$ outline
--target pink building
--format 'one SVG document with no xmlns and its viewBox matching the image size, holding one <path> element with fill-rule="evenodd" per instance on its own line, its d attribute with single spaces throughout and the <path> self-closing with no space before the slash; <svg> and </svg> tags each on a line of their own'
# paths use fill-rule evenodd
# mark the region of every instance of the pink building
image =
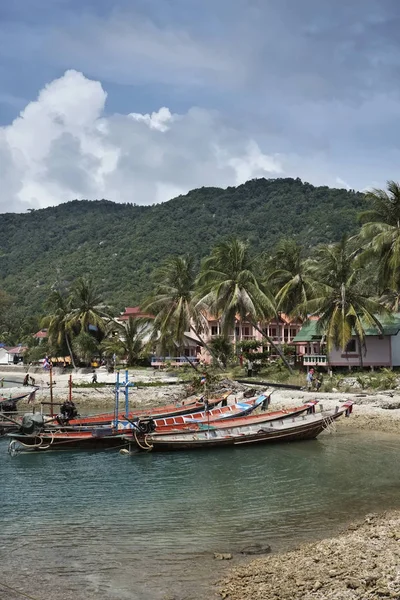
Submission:
<svg viewBox="0 0 400 600">
<path fill-rule="evenodd" d="M 292 344 L 294 339 L 299 332 L 302 326 L 301 320 L 288 317 L 285 313 L 280 313 L 277 318 L 267 323 L 257 323 L 258 327 L 277 344 Z M 241 320 L 239 315 L 237 315 L 234 329 L 232 328 L 227 337 L 233 344 L 248 340 L 256 340 L 260 342 L 260 348 L 268 348 L 269 344 L 260 332 L 249 322 Z M 206 329 L 202 337 L 206 343 L 210 342 L 212 339 L 222 334 L 221 323 L 220 319 L 207 314 L 206 319 L 207 324 Z M 202 358 L 208 362 L 210 358 L 207 351 L 202 349 Z"/>
</svg>

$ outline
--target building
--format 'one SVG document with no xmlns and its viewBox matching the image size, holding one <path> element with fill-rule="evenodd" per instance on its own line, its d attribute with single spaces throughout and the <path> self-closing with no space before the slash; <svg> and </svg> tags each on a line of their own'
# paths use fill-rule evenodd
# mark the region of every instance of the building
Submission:
<svg viewBox="0 0 400 600">
<path fill-rule="evenodd" d="M 16 347 L 8 347 L 4 346 L 0 347 L 0 365 L 7 365 L 18 364 L 23 362 L 23 357 L 25 352 L 28 348 L 25 346 L 20 345 Z"/>
<path fill-rule="evenodd" d="M 365 367 L 383 367 L 390 368 L 400 366 L 400 313 L 395 313 L 389 317 L 381 320 L 382 332 L 376 327 L 365 327 L 365 348 L 360 358 L 356 336 L 352 337 L 345 350 L 335 349 L 328 353 L 321 333 L 318 329 L 318 319 L 314 318 L 306 322 L 293 340 L 296 347 L 296 353 L 298 362 L 307 368 L 316 366 L 323 367 L 359 367 L 361 363 Z"/>
<path fill-rule="evenodd" d="M 292 344 L 294 339 L 302 327 L 302 320 L 295 318 L 291 318 L 284 313 L 279 313 L 278 316 L 267 323 L 257 323 L 258 330 L 251 322 L 241 321 L 239 314 L 236 318 L 235 328 L 229 333 L 228 337 L 232 343 L 250 340 L 256 340 L 260 342 L 260 346 L 268 348 L 269 344 L 259 330 L 263 331 L 275 344 Z M 206 316 L 207 326 L 204 335 L 205 342 L 208 342 L 217 336 L 221 334 L 221 320 L 208 315 Z"/>
</svg>

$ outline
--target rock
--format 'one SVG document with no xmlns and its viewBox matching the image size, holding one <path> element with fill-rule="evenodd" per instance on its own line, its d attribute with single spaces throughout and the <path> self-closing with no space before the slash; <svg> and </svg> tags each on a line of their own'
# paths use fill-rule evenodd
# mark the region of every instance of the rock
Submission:
<svg viewBox="0 0 400 600">
<path fill-rule="evenodd" d="M 317 591 L 323 587 L 323 585 L 320 581 L 316 581 L 313 587 L 313 591 Z"/>
<path fill-rule="evenodd" d="M 382 409 L 391 410 L 395 410 L 400 408 L 400 401 L 395 401 L 391 402 L 387 401 L 388 402 L 383 402 L 381 403 L 381 407 Z"/>
<path fill-rule="evenodd" d="M 254 555 L 267 554 L 271 552 L 271 547 L 268 545 L 255 544 L 255 545 L 248 546 L 244 548 L 240 551 L 241 554 L 248 555 Z"/>
<path fill-rule="evenodd" d="M 234 556 L 230 553 L 214 553 L 214 559 L 221 560 L 231 560 L 233 557 Z"/>
<path fill-rule="evenodd" d="M 345 582 L 346 586 L 351 589 L 356 589 L 360 587 L 361 585 L 360 581 L 358 579 L 354 578 L 347 578 Z"/>
<path fill-rule="evenodd" d="M 333 578 L 334 577 L 340 576 L 343 572 L 344 571 L 341 571 L 333 569 L 328 572 L 329 577 Z"/>
<path fill-rule="evenodd" d="M 333 387 L 332 390 L 333 393 L 338 393 L 339 390 L 338 389 Z"/>
</svg>

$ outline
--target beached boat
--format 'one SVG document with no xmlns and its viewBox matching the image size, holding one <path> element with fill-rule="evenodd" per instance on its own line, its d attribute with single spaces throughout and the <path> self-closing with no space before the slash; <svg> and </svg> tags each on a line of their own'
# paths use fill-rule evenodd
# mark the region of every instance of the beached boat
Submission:
<svg viewBox="0 0 400 600">
<path fill-rule="evenodd" d="M 179 430 L 192 431 L 203 430 L 207 428 L 222 429 L 229 428 L 233 426 L 238 427 L 240 426 L 262 424 L 271 421 L 284 419 L 299 416 L 304 413 L 311 413 L 315 412 L 318 401 L 314 400 L 300 406 L 287 409 L 282 409 L 277 411 L 265 412 L 254 414 L 248 414 L 244 416 L 231 416 L 221 419 L 208 420 L 206 416 L 198 421 L 188 420 L 184 425 L 161 425 L 157 425 L 154 434 L 156 435 Z"/>
<path fill-rule="evenodd" d="M 159 451 L 204 449 L 231 446 L 239 446 L 269 443 L 296 441 L 314 439 L 325 429 L 329 427 L 334 421 L 342 415 L 351 413 L 353 402 L 349 401 L 333 410 L 320 413 L 313 413 L 288 419 L 275 420 L 260 426 L 260 424 L 241 426 L 233 426 L 229 428 L 219 429 L 214 428 L 196 432 L 174 432 L 162 434 L 150 434 L 144 435 L 134 431 L 132 436 L 126 437 L 130 442 L 134 442 L 139 450 L 150 451 Z"/>
<path fill-rule="evenodd" d="M 130 420 L 139 417 L 150 417 L 154 419 L 163 418 L 174 416 L 187 415 L 204 410 L 205 406 L 203 398 L 190 401 L 153 408 L 141 409 L 137 409 L 130 411 L 128 415 L 122 411 L 118 411 L 118 420 L 123 420 L 126 415 Z M 76 427 L 81 426 L 91 426 L 110 425 L 115 419 L 115 412 L 109 412 L 107 413 L 99 414 L 76 418 L 69 421 L 67 425 Z M 232 392 L 230 390 L 215 398 L 208 399 L 208 407 L 211 409 L 215 407 L 220 403 L 224 402 Z"/>
<path fill-rule="evenodd" d="M 267 391 L 255 398 L 249 398 L 233 404 L 215 408 L 207 411 L 201 411 L 189 414 L 159 418 L 151 418 L 155 430 L 166 429 L 172 429 L 189 428 L 203 422 L 212 423 L 240 417 L 248 415 L 261 406 L 265 404 L 269 404 L 269 399 L 272 392 Z M 137 422 L 141 422 L 140 417 L 135 420 L 124 418 L 117 423 L 118 430 L 137 428 Z M 143 421 L 149 420 L 147 416 Z M 116 425 L 114 420 L 111 425 Z"/>
<path fill-rule="evenodd" d="M 12 441 L 11 448 L 16 449 L 17 442 L 25 449 L 36 449 L 40 450 L 57 449 L 97 449 L 101 447 L 106 448 L 124 445 L 123 434 L 129 433 L 134 427 L 139 429 L 141 425 L 150 423 L 148 417 L 142 420 L 132 421 L 123 420 L 117 422 L 112 422 L 111 426 L 87 426 L 79 427 L 50 424 L 46 422 L 42 415 L 31 415 L 27 414 L 24 418 L 19 431 L 12 432 L 9 436 Z M 235 415 L 240 416 L 248 414 L 263 403 L 269 396 L 262 395 L 257 398 L 218 409 L 212 409 L 207 413 L 203 412 L 195 413 L 201 420 L 206 414 L 210 414 L 212 419 L 222 419 L 227 414 L 231 416 Z M 165 423 L 165 419 L 150 420 L 153 428 Z M 183 419 L 180 417 L 169 417 L 168 420 L 171 424 L 175 418 Z M 180 426 L 185 426 L 185 422 L 181 419 Z M 193 421 L 192 426 L 198 426 L 197 422 Z M 179 427 L 178 423 L 174 426 Z"/>
</svg>

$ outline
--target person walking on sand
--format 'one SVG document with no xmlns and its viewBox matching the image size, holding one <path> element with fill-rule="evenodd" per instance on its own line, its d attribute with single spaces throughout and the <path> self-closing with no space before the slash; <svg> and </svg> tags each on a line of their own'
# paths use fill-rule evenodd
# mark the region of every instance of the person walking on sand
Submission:
<svg viewBox="0 0 400 600">
<path fill-rule="evenodd" d="M 318 371 L 315 376 L 315 390 L 318 392 L 320 389 L 322 385 L 323 381 L 323 377 L 322 373 L 318 373 Z"/>
</svg>

